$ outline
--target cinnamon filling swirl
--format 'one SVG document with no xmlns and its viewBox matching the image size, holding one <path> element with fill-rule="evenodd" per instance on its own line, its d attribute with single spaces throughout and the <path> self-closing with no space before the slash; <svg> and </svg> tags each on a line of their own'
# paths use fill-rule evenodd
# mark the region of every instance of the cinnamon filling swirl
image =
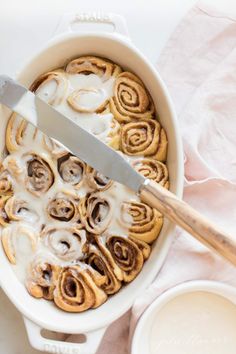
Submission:
<svg viewBox="0 0 236 354">
<path fill-rule="evenodd" d="M 49 163 L 39 156 L 35 154 L 30 154 L 32 155 L 27 156 L 26 163 L 27 172 L 26 183 L 26 187 L 30 192 L 34 194 L 39 195 L 48 191 L 54 182 L 54 174 L 49 164 Z"/>
<path fill-rule="evenodd" d="M 138 77 L 133 74 L 129 72 L 122 72 L 117 78 L 114 87 L 114 97 L 111 98 L 110 105 L 111 111 L 119 122 L 124 123 L 130 122 L 133 120 L 138 120 L 152 118 L 154 115 L 154 106 L 151 98 L 149 94 L 145 88 L 142 82 Z"/>
<path fill-rule="evenodd" d="M 66 261 L 71 261 L 71 262 L 80 260 L 84 258 L 87 252 L 88 248 L 86 234 L 85 230 L 81 230 L 76 227 L 69 227 L 59 226 L 57 227 L 47 227 L 43 230 L 41 234 L 41 238 L 48 249 L 59 259 Z"/>
<path fill-rule="evenodd" d="M 112 185 L 112 181 L 107 177 L 104 176 L 100 173 L 91 167 L 89 166 L 87 166 L 86 171 L 86 179 L 89 186 L 90 187 L 95 190 L 99 191 L 103 191 L 107 189 Z"/>
<path fill-rule="evenodd" d="M 158 122 L 154 120 L 145 120 L 141 121 L 135 122 L 125 124 L 122 128 L 121 133 L 121 148 L 124 153 L 128 155 L 135 156 L 140 156 L 151 157 L 157 160 L 162 161 L 166 161 L 167 147 L 167 139 L 166 134 L 164 130 Z"/>
<path fill-rule="evenodd" d="M 158 236 L 161 230 L 163 223 L 163 217 L 161 213 L 154 209 L 143 203 L 134 201 L 128 202 L 123 202 L 121 209 L 121 220 L 120 218 L 121 223 L 127 227 L 129 231 L 129 235 L 136 239 L 147 242 L 148 243 L 152 243 Z"/>
<path fill-rule="evenodd" d="M 100 234 L 106 230 L 108 226 L 111 221 L 112 215 L 112 211 L 111 206 L 108 200 L 104 198 L 99 196 L 99 194 L 92 194 L 84 198 L 80 201 L 79 208 L 80 213 L 82 222 L 87 231 L 94 234 Z"/>
<path fill-rule="evenodd" d="M 47 300 L 53 300 L 54 296 L 54 292 L 59 274 L 60 270 L 59 266 L 52 263 L 50 259 L 45 259 L 38 256 L 29 266 L 28 272 L 27 276 L 26 287 L 28 291 L 33 297 L 38 298 L 43 298 Z"/>
<path fill-rule="evenodd" d="M 63 181 L 78 187 L 82 182 L 85 171 L 85 163 L 82 161 L 77 157 L 70 154 L 66 154 L 58 159 L 58 171 Z"/>
<path fill-rule="evenodd" d="M 158 183 L 164 187 L 168 189 L 169 187 L 168 174 L 168 170 L 165 164 L 159 161 L 149 158 L 142 158 L 134 161 L 132 164 L 136 171 L 143 175 L 144 177 L 152 180 Z"/>
<path fill-rule="evenodd" d="M 96 278 L 98 278 L 98 274 L 96 275 L 92 272 L 79 266 L 73 266 L 75 267 L 64 268 L 60 273 L 56 288 L 54 295 L 54 300 L 57 306 L 62 309 L 68 312 L 82 312 L 90 308 L 95 308 L 99 306 L 106 301 L 107 297 L 105 293 L 96 283 Z"/>
<path fill-rule="evenodd" d="M 150 247 L 144 242 L 136 240 L 131 238 L 127 238 L 120 236 L 108 236 L 106 241 L 106 245 L 111 255 L 115 262 L 118 266 L 123 272 L 123 278 L 125 282 L 129 282 L 133 280 L 138 274 L 141 270 L 144 262 L 149 256 L 150 252 Z"/>
<path fill-rule="evenodd" d="M 101 287 L 107 294 L 113 294 L 117 292 L 120 288 L 122 284 L 123 276 L 123 272 L 117 265 L 112 257 L 110 253 L 100 240 L 99 237 L 96 237 L 96 243 L 89 246 L 89 254 L 87 262 L 92 268 L 101 274 L 104 278 L 104 282 Z"/>
</svg>

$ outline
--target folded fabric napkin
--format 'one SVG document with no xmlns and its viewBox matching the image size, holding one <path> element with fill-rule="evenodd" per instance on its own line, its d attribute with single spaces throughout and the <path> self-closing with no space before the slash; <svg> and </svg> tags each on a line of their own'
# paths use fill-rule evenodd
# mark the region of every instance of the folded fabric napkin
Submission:
<svg viewBox="0 0 236 354">
<path fill-rule="evenodd" d="M 158 61 L 158 69 L 168 87 L 176 108 L 184 144 L 185 160 L 185 178 L 184 199 L 198 210 L 231 233 L 236 233 L 236 20 L 207 7 L 202 4 L 197 4 L 187 15 L 171 37 Z M 236 269 L 195 240 L 184 231 L 177 228 L 175 234 L 175 238 L 165 263 L 156 279 L 135 303 L 132 309 L 109 327 L 98 350 L 97 354 L 126 354 L 130 352 L 129 346 L 136 323 L 143 312 L 151 302 L 167 289 L 185 281 L 193 279 L 212 279 L 236 285 Z"/>
</svg>

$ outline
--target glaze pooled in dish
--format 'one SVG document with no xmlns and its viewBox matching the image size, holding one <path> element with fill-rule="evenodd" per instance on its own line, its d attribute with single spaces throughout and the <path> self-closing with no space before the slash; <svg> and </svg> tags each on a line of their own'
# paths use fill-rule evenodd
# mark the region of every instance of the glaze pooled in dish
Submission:
<svg viewBox="0 0 236 354">
<path fill-rule="evenodd" d="M 151 244 L 159 235 L 163 222 L 163 217 L 158 211 L 141 202 L 138 196 L 124 186 L 110 180 L 96 171 L 57 143 L 47 137 L 17 114 L 12 114 L 6 127 L 6 158 L 1 162 L 0 177 L 0 218 L 2 246 L 16 274 L 32 296 L 53 301 L 61 309 L 71 312 L 78 312 L 97 307 L 106 301 L 107 297 L 117 292 L 125 283 L 129 283 L 138 275 L 151 251 Z M 122 153 L 138 172 L 168 188 L 168 171 L 165 164 L 167 153 L 167 138 L 164 130 L 158 121 L 152 98 L 139 78 L 110 61 L 92 56 L 86 56 L 70 61 L 66 66 L 41 75 L 31 86 L 31 90 L 56 109 L 67 115 L 81 126 L 110 146 Z"/>
</svg>

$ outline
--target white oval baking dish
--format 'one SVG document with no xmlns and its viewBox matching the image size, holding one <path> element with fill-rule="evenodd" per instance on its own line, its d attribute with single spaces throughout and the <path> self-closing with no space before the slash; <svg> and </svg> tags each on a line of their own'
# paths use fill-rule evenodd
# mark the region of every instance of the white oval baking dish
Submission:
<svg viewBox="0 0 236 354">
<path fill-rule="evenodd" d="M 111 14 L 104 16 L 96 14 L 84 14 L 80 15 L 67 16 L 62 28 L 65 29 L 65 23 L 69 30 L 65 33 L 54 38 L 31 59 L 17 75 L 17 79 L 26 86 L 30 85 L 40 74 L 63 65 L 68 59 L 87 54 L 92 54 L 108 58 L 119 64 L 123 67 L 137 74 L 143 81 L 150 92 L 155 104 L 162 124 L 166 130 L 169 142 L 168 157 L 168 165 L 170 176 L 170 190 L 181 198 L 183 186 L 183 156 L 180 136 L 176 119 L 170 99 L 163 83 L 155 69 L 131 42 L 127 34 L 125 22 L 120 16 Z M 22 314 L 24 318 L 30 342 L 36 349 L 57 353 L 87 353 L 91 354 L 95 352 L 107 326 L 113 322 L 132 306 L 135 299 L 151 282 L 161 268 L 171 243 L 174 226 L 166 220 L 158 240 L 154 244 L 150 258 L 145 264 L 142 271 L 132 283 L 122 288 L 120 292 L 108 299 L 106 303 L 99 308 L 79 314 L 70 314 L 57 309 L 51 302 L 35 299 L 28 294 L 25 288 L 17 279 L 1 247 L 0 252 L 1 265 L 0 270 L 0 284 L 12 302 Z M 80 344 L 64 343 L 47 339 L 41 336 L 41 328 L 66 333 L 86 333 L 87 342 Z M 72 24 L 83 21 L 96 23 L 99 28 L 100 23 L 112 24 L 115 30 L 111 33 L 98 33 L 92 32 L 85 34 L 72 29 Z M 2 140 L 0 148 L 3 152 L 4 140 L 4 129 L 10 112 L 3 107 L 0 130 L 2 135 Z"/>
<path fill-rule="evenodd" d="M 222 296 L 236 305 L 236 291 L 235 287 L 219 282 L 215 281 L 201 280 L 195 280 L 193 281 L 188 281 L 172 288 L 166 291 L 157 298 L 145 311 L 141 317 L 137 325 L 133 336 L 131 354 L 149 354 L 150 334 L 154 321 L 158 320 L 158 312 L 169 302 L 175 298 L 183 294 L 201 291 L 216 294 Z"/>
</svg>

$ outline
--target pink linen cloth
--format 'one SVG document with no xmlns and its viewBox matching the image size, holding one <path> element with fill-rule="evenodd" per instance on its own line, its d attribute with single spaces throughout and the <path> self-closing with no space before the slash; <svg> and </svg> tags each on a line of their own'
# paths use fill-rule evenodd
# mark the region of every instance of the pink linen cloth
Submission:
<svg viewBox="0 0 236 354">
<path fill-rule="evenodd" d="M 169 90 L 177 112 L 184 145 L 185 161 L 185 176 L 184 199 L 210 219 L 234 235 L 236 231 L 236 19 L 208 8 L 203 4 L 197 4 L 186 16 L 172 35 L 158 61 L 157 67 Z M 98 350 L 97 354 L 130 354 L 129 344 L 136 324 L 139 318 L 148 305 L 167 289 L 185 281 L 193 279 L 212 279 L 236 285 L 236 269 L 195 240 L 184 231 L 177 228 L 174 240 L 166 261 L 156 279 L 134 304 L 132 309 L 109 327 Z"/>
</svg>

